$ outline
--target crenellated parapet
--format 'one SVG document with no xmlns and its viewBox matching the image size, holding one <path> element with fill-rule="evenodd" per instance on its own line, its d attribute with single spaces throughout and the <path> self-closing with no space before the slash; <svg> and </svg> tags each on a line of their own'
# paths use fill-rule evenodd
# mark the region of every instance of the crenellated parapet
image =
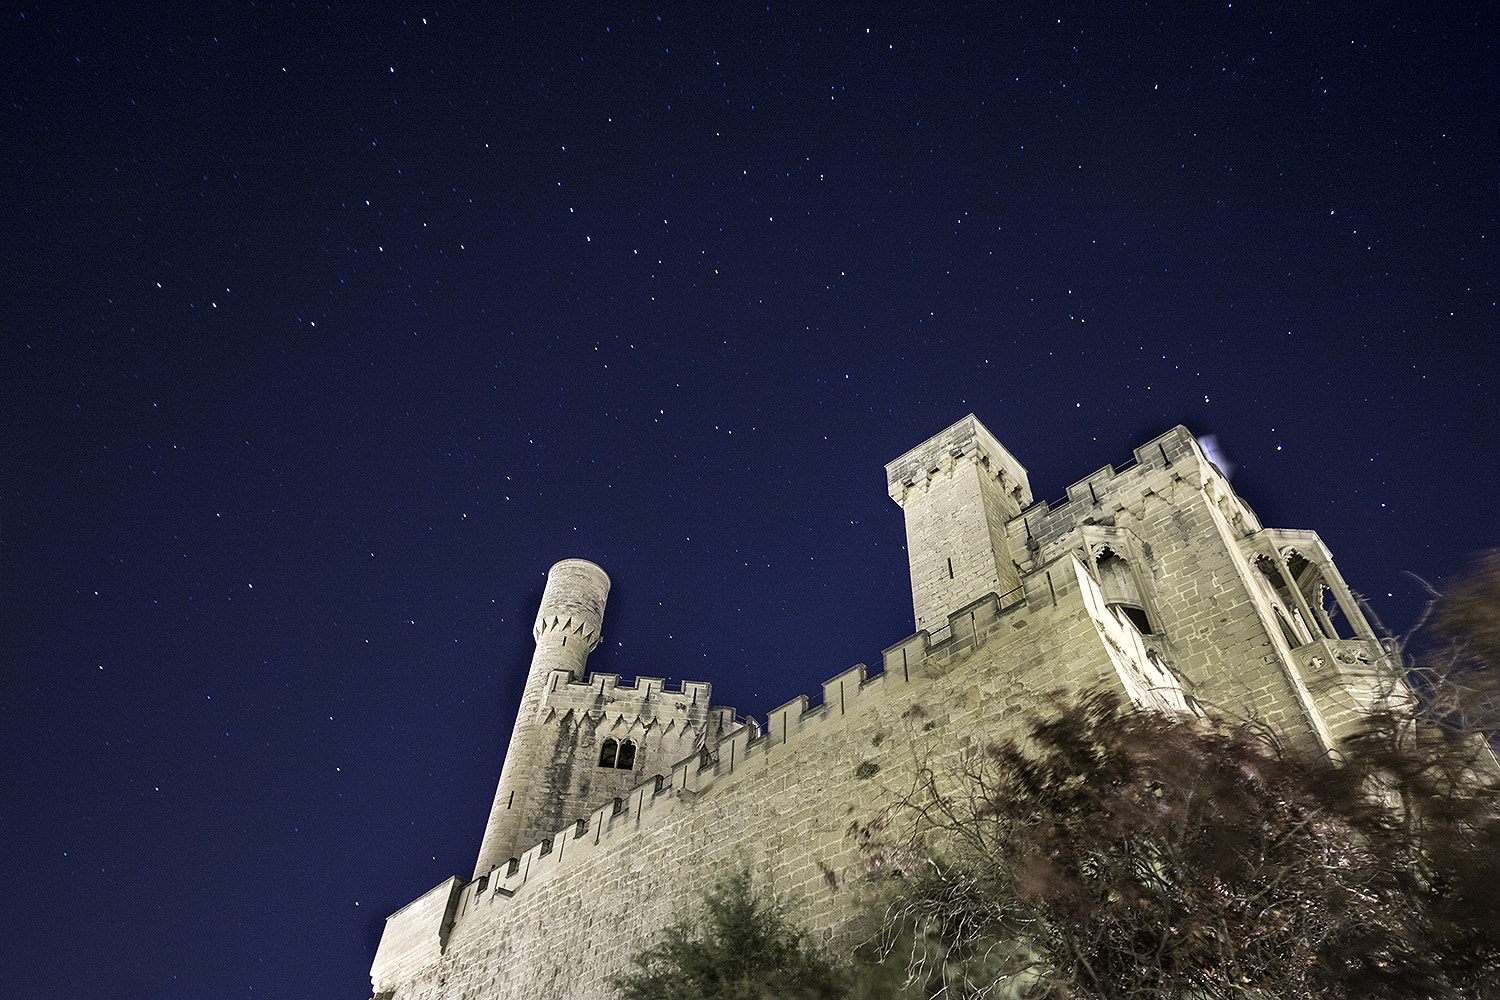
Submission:
<svg viewBox="0 0 1500 1000">
<path fill-rule="evenodd" d="M 710 683 L 589 673 L 586 657 L 598 645 L 609 581 L 600 566 L 566 559 L 551 569 L 533 632 L 537 646 L 473 879 L 450 879 L 389 918 L 371 976 L 377 992 L 396 1000 L 485 1000 L 561 996 L 604 1000 L 609 976 L 649 943 L 650 933 L 724 871 L 749 865 L 775 889 L 805 901 L 807 926 L 835 951 L 856 941 L 857 894 L 842 891 L 865 864 L 848 832 L 910 787 L 912 761 L 932 752 L 957 759 L 1020 729 L 1050 691 L 1104 686 L 1142 706 L 1184 715 L 1210 708 L 1262 721 L 1291 737 L 1330 746 L 1383 698 L 1400 697 L 1382 646 L 1316 533 L 1264 528 L 1199 442 L 1179 426 L 1142 445 L 1122 468 L 1106 465 L 1071 484 L 1060 501 L 1033 503 L 1025 470 L 971 414 L 886 466 L 887 485 L 906 518 L 916 631 L 884 650 L 878 671 L 859 663 L 752 720 L 713 703 Z"/>
<path fill-rule="evenodd" d="M 552 614 L 538 617 L 533 629 L 534 640 L 540 642 L 550 634 L 556 634 L 565 643 L 570 637 L 586 651 L 590 652 L 598 646 L 601 638 L 598 622 L 582 617 L 567 615 Z"/>
<path fill-rule="evenodd" d="M 633 683 L 621 683 L 619 675 L 594 672 L 583 678 L 575 678 L 565 672 L 557 671 L 549 679 L 540 704 L 548 710 L 574 709 L 597 710 L 639 715 L 644 717 L 677 715 L 702 720 L 716 711 L 734 711 L 724 706 L 713 706 L 711 702 L 712 685 L 708 682 L 682 681 L 670 687 L 663 677 L 637 677 Z"/>
<path fill-rule="evenodd" d="M 1008 535 L 1014 551 L 1027 551 L 1034 558 L 1054 558 L 1060 545 L 1077 547 L 1075 532 L 1083 525 L 1115 525 L 1149 517 L 1148 509 L 1157 503 L 1175 504 L 1183 494 L 1203 492 L 1213 503 L 1225 502 L 1227 519 L 1260 528 L 1251 510 L 1237 497 L 1191 433 L 1179 425 L 1134 450 L 1134 461 L 1118 469 L 1107 464 L 1068 486 L 1061 501 L 1035 503 L 1019 513 L 1019 519 L 1008 525 Z"/>
<path fill-rule="evenodd" d="M 554 671 L 536 709 L 541 723 L 559 730 L 566 728 L 591 753 L 602 752 L 603 739 L 627 740 L 643 754 L 660 745 L 668 755 L 686 739 L 693 746 L 714 746 L 723 734 L 737 725 L 734 708 L 711 703 L 712 685 L 706 682 L 684 681 L 672 686 L 660 677 L 639 677 L 632 683 L 621 683 L 618 675 L 595 673 L 576 680 L 564 671 Z M 642 767 L 661 760 L 654 754 L 649 761 L 642 757 Z M 580 738 L 585 731 L 593 733 L 593 742 Z"/>
<path fill-rule="evenodd" d="M 908 495 L 930 483 L 935 477 L 950 475 L 960 461 L 968 460 L 982 468 L 986 476 L 994 479 L 1005 493 L 1011 496 L 1019 507 L 1029 504 L 1032 499 L 1027 471 L 995 437 L 971 414 L 886 465 L 886 473 L 889 495 L 899 505 L 904 506 Z"/>
</svg>

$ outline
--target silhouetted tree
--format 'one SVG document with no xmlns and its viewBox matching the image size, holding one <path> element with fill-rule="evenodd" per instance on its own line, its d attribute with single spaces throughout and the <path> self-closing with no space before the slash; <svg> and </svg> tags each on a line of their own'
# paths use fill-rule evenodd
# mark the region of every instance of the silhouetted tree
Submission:
<svg viewBox="0 0 1500 1000">
<path fill-rule="evenodd" d="M 1328 771 L 1329 782 L 1322 790 L 1331 808 L 1348 817 L 1368 843 L 1385 850 L 1402 898 L 1416 914 L 1417 932 L 1388 973 L 1416 980 L 1415 970 L 1425 970 L 1430 981 L 1475 997 L 1500 996 L 1500 772 L 1492 745 L 1500 726 L 1500 549 L 1480 554 L 1466 574 L 1434 598 L 1424 618 L 1429 635 L 1407 670 L 1422 697 L 1413 702 L 1397 702 L 1370 717 L 1343 749 L 1343 766 Z"/>
<path fill-rule="evenodd" d="M 1028 739 L 936 754 L 919 762 L 915 786 L 900 805 L 852 827 L 872 871 L 894 874 L 877 957 L 903 967 L 901 996 L 1065 998 L 1500 997 L 1500 771 L 1487 743 L 1472 731 L 1500 702 L 1489 695 L 1500 660 L 1500 559 L 1493 553 L 1431 609 L 1437 644 L 1419 659 L 1426 676 L 1424 698 L 1394 697 L 1332 756 L 1287 745 L 1261 727 L 1223 719 L 1177 718 L 1124 706 L 1114 694 L 1095 692 L 1056 701 L 1052 715 L 1031 720 Z"/>
<path fill-rule="evenodd" d="M 1409 674 L 1430 720 L 1446 728 L 1489 734 L 1500 733 L 1500 549 L 1492 549 L 1478 555 L 1466 574 L 1442 592 L 1432 590 L 1433 599 L 1416 638 L 1422 648 L 1416 653 Z"/>
<path fill-rule="evenodd" d="M 805 933 L 792 922 L 785 906 L 756 896 L 751 890 L 749 873 L 744 870 L 726 878 L 704 894 L 702 914 L 682 917 L 664 930 L 657 944 L 632 958 L 633 969 L 611 981 L 625 1000 L 834 1000 L 848 995 L 845 975 L 813 948 Z"/>
</svg>

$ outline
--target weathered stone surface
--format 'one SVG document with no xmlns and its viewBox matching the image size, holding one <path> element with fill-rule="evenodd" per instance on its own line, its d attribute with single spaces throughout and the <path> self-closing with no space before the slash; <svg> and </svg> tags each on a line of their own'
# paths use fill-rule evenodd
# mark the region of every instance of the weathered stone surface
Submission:
<svg viewBox="0 0 1500 1000">
<path fill-rule="evenodd" d="M 593 564 L 571 559 L 554 567 L 537 621 L 537 650 L 473 881 L 450 880 L 390 917 L 371 975 L 376 994 L 396 1000 L 584 1000 L 611 996 L 606 983 L 678 911 L 724 874 L 748 865 L 757 887 L 796 901 L 798 918 L 834 952 L 852 949 L 865 933 L 857 883 L 863 863 L 847 830 L 899 795 L 916 754 L 951 754 L 1015 732 L 1050 690 L 1102 684 L 1166 711 L 1191 711 L 1202 702 L 1266 721 L 1296 738 L 1331 744 L 1374 696 L 1383 649 L 1314 533 L 1264 530 L 1184 428 L 1177 428 L 1137 449 L 1134 462 L 1118 471 L 1108 466 L 1070 486 L 1058 506 L 1032 502 L 1025 471 L 971 415 L 887 466 L 888 488 L 906 516 L 918 632 L 886 649 L 878 673 L 859 664 L 825 681 L 816 707 L 802 696 L 770 712 L 761 731 L 711 701 L 709 684 L 688 682 L 672 692 L 650 677 L 622 686 L 613 675 L 587 675 L 586 654 L 597 644 L 609 579 Z M 600 767 L 605 740 L 630 741 L 636 756 L 631 768 Z"/>
</svg>

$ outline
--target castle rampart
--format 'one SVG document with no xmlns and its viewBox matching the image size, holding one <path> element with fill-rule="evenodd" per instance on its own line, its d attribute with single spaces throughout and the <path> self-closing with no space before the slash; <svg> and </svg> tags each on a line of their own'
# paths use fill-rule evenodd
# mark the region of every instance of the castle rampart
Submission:
<svg viewBox="0 0 1500 1000">
<path fill-rule="evenodd" d="M 884 651 L 878 673 L 857 664 L 825 681 L 814 702 L 804 694 L 772 710 L 758 729 L 711 702 L 708 684 L 687 681 L 675 692 L 644 676 L 631 685 L 568 665 L 533 673 L 537 697 L 521 706 L 541 728 L 534 744 L 555 760 L 529 758 L 532 768 L 557 764 L 608 772 L 593 760 L 603 732 L 616 741 L 644 733 L 642 751 L 665 764 L 589 785 L 587 804 L 539 828 L 535 837 L 466 882 L 451 879 L 391 916 L 371 973 L 377 995 L 394 1000 L 609 997 L 607 982 L 678 910 L 725 873 L 748 865 L 757 887 L 797 901 L 798 917 L 832 952 L 848 952 L 865 934 L 859 887 L 863 861 L 848 830 L 905 790 L 917 758 L 962 753 L 1015 730 L 1051 690 L 1101 684 L 1163 710 L 1189 712 L 1206 701 L 1327 743 L 1370 694 L 1362 683 L 1382 651 L 1353 620 L 1341 637 L 1310 596 L 1344 586 L 1314 534 L 1266 532 L 1181 427 L 1136 450 L 1136 462 L 1119 470 L 1107 466 L 1072 485 L 1058 505 L 1031 504 L 1024 471 L 971 416 L 888 467 L 888 482 L 908 517 L 908 539 L 932 541 L 946 517 L 962 546 L 940 539 L 965 587 L 930 586 L 916 603 L 927 624 Z M 992 489 L 1009 495 L 1017 508 L 995 529 Z M 564 806 L 583 800 L 577 782 L 563 789 Z M 932 481 L 957 476 L 970 483 L 954 492 Z M 1292 560 L 1288 547 L 1317 558 Z"/>
<path fill-rule="evenodd" d="M 1053 673 L 1042 687 L 983 667 L 1008 646 L 1015 674 L 1034 674 L 1039 663 L 1063 650 L 1082 676 L 1098 677 L 1110 662 L 1081 596 L 1085 569 L 1070 557 L 1055 568 L 1055 584 L 1034 610 L 1022 601 L 1001 612 L 993 595 L 955 613 L 940 643 L 920 633 L 897 646 L 906 652 L 905 670 L 870 674 L 859 664 L 824 682 L 820 705 L 801 695 L 770 711 L 762 734 L 743 724 L 724 736 L 715 753 L 698 752 L 530 847 L 517 860 L 465 885 L 455 899 L 454 926 L 445 949 L 401 929 L 407 916 L 428 921 L 449 892 L 448 882 L 432 890 L 433 901 L 392 915 L 392 937 L 422 941 L 433 964 L 424 989 L 409 981 L 397 997 L 437 997 L 439 980 L 446 980 L 445 997 L 607 997 L 598 970 L 589 975 L 589 963 L 563 963 L 547 970 L 558 992 L 533 993 L 532 961 L 491 964 L 465 991 L 457 991 L 451 956 L 474 953 L 498 927 L 565 927 L 579 918 L 611 928 L 607 941 L 593 945 L 613 955 L 620 940 L 631 940 L 636 951 L 650 943 L 636 909 L 657 892 L 683 901 L 744 859 L 778 893 L 792 893 L 816 904 L 811 925 L 831 944 L 852 949 L 857 934 L 844 904 L 852 898 L 862 861 L 846 833 L 851 822 L 868 818 L 870 793 L 901 774 L 916 735 L 978 736 L 980 719 L 1003 699 L 1017 718 L 1052 686 L 1080 678 Z M 627 856 L 642 889 L 600 870 Z M 385 956 L 376 956 L 375 986 L 400 987 L 385 978 Z M 567 912 L 567 899 L 584 899 L 585 916 Z M 1039 623 L 1047 641 L 1036 643 L 1025 629 Z M 554 892 L 561 884 L 579 888 L 581 898 Z M 678 881 L 661 883 L 659 868 Z M 665 909 L 647 925 L 671 915 Z"/>
</svg>

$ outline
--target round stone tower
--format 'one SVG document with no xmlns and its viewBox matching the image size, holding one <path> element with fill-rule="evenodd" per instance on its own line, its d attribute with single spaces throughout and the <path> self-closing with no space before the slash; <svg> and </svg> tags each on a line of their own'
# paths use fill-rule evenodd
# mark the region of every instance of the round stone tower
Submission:
<svg viewBox="0 0 1500 1000">
<path fill-rule="evenodd" d="M 529 838 L 527 828 L 546 791 L 543 777 L 556 741 L 548 736 L 544 710 L 545 697 L 557 671 L 567 672 L 558 682 L 584 679 L 588 654 L 599 645 L 602 618 L 610 587 L 610 579 L 601 567 L 582 558 L 559 561 L 550 569 L 533 631 L 536 647 L 475 868 L 474 877 L 486 874 L 532 845 L 517 840 Z"/>
</svg>

